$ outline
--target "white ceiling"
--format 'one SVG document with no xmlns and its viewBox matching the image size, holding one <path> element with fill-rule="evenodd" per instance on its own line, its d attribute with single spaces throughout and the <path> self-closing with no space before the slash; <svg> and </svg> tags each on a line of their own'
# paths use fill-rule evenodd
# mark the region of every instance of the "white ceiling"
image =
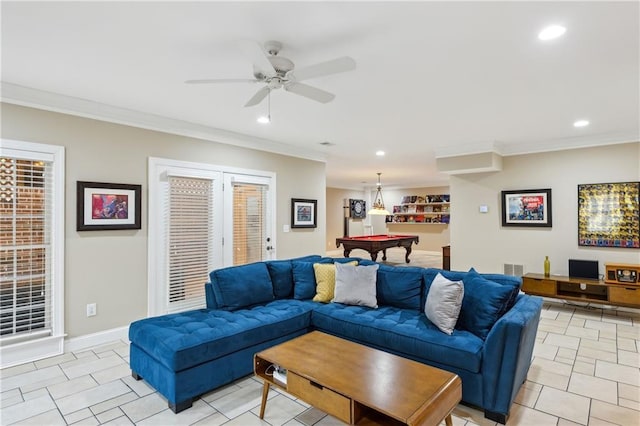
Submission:
<svg viewBox="0 0 640 426">
<path fill-rule="evenodd" d="M 640 15 L 639 2 L 146 2 L 11 2 L 2 0 L 2 77 L 4 101 L 79 112 L 85 107 L 87 116 L 123 116 L 119 108 L 129 110 L 129 122 L 153 121 L 158 128 L 179 129 L 186 133 L 315 158 L 327 158 L 327 186 L 353 188 L 373 183 L 379 170 L 384 186 L 425 186 L 442 184 L 448 179 L 435 168 L 435 156 L 496 149 L 505 155 L 640 140 Z M 272 124 L 258 125 L 256 118 L 266 112 L 266 103 L 250 108 L 242 107 L 260 86 L 249 84 L 186 85 L 184 80 L 208 78 L 252 78 L 252 65 L 237 46 L 241 40 L 277 40 L 285 44 L 280 54 L 294 61 L 298 68 L 347 55 L 356 59 L 357 70 L 306 81 L 336 95 L 335 100 L 324 105 L 279 89 L 271 98 Z M 555 22 L 567 27 L 565 37 L 543 44 L 536 35 L 545 26 Z M 572 122 L 585 117 L 592 125 L 574 129 Z M 376 149 L 388 152 L 384 158 L 375 157 Z M 319 145 L 326 140 L 333 146 Z"/>
</svg>

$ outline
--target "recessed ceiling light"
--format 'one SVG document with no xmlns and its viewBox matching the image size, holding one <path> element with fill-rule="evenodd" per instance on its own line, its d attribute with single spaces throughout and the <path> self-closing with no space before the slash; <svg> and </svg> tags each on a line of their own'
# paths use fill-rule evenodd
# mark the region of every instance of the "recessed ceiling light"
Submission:
<svg viewBox="0 0 640 426">
<path fill-rule="evenodd" d="M 385 155 L 385 152 L 381 150 L 377 150 L 375 154 L 380 157 Z"/>
<path fill-rule="evenodd" d="M 558 25 L 552 25 L 543 29 L 538 35 L 539 39 L 544 41 L 551 40 L 557 38 L 561 36 L 566 32 L 566 28 L 562 26 Z"/>
<path fill-rule="evenodd" d="M 267 116 L 260 116 L 259 118 L 258 116 L 257 122 L 262 124 L 266 124 L 270 123 L 270 118 Z"/>
<path fill-rule="evenodd" d="M 581 127 L 585 127 L 589 125 L 590 124 L 588 120 L 578 120 L 573 123 L 574 127 L 578 127 L 577 128 Z"/>
</svg>

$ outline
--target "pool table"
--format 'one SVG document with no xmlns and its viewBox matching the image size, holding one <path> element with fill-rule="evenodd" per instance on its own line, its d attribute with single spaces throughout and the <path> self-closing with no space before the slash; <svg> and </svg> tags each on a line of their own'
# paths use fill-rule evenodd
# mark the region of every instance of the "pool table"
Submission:
<svg viewBox="0 0 640 426">
<path fill-rule="evenodd" d="M 376 261 L 379 251 L 383 252 L 382 261 L 387 260 L 386 249 L 394 247 L 404 247 L 406 251 L 405 259 L 406 263 L 410 262 L 409 258 L 412 248 L 412 243 L 418 244 L 419 240 L 418 236 L 414 235 L 386 235 L 359 236 L 336 238 L 336 245 L 339 249 L 341 243 L 344 249 L 344 256 L 348 257 L 353 249 L 360 249 L 369 251 L 372 261 Z"/>
</svg>

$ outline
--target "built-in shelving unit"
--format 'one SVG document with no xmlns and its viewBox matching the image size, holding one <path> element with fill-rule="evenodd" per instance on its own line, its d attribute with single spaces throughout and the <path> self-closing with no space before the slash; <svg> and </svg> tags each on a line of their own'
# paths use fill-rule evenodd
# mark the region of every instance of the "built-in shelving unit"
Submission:
<svg viewBox="0 0 640 426">
<path fill-rule="evenodd" d="M 450 220 L 450 194 L 428 194 L 424 196 L 411 195 L 402 197 L 401 204 L 393 206 L 393 214 L 387 217 L 387 224 L 409 224 L 434 225 L 449 224 Z"/>
</svg>

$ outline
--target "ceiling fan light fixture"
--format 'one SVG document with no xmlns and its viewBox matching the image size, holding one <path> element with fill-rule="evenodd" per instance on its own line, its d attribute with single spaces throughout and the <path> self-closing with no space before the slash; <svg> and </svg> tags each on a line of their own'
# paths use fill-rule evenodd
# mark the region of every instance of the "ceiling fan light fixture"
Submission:
<svg viewBox="0 0 640 426">
<path fill-rule="evenodd" d="M 562 26 L 558 25 L 550 25 L 541 30 L 537 37 L 541 40 L 546 41 L 551 40 L 562 36 L 566 32 L 566 28 Z"/>
<path fill-rule="evenodd" d="M 376 185 L 376 195 L 372 204 L 372 208 L 367 212 L 370 215 L 382 215 L 387 216 L 391 214 L 385 207 L 382 194 L 382 187 L 380 181 L 381 172 L 378 172 L 378 181 Z"/>
<path fill-rule="evenodd" d="M 268 111 L 266 117 L 265 115 L 258 117 L 257 122 L 261 124 L 267 124 L 271 123 L 270 104 L 270 97 L 271 91 L 269 91 L 267 95 L 268 97 Z"/>
</svg>

